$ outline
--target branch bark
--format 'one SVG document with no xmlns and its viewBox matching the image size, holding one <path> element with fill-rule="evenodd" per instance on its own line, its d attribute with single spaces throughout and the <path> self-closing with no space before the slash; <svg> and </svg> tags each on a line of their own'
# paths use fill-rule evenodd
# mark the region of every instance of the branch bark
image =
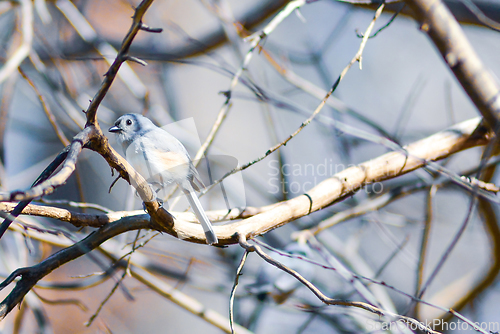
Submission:
<svg viewBox="0 0 500 334">
<path fill-rule="evenodd" d="M 81 241 L 50 256 L 43 261 L 30 267 L 20 268 L 11 273 L 0 285 L 0 291 L 13 282 L 16 278 L 20 277 L 15 286 L 5 299 L 0 304 L 0 321 L 18 304 L 22 301 L 24 297 L 34 286 L 41 279 L 57 268 L 87 253 L 101 245 L 105 241 L 127 231 L 153 227 L 148 219 L 136 219 L 124 218 L 117 222 L 106 225 L 95 231 Z"/>
<path fill-rule="evenodd" d="M 250 218 L 213 227 L 219 239 L 219 245 L 238 244 L 237 232 L 249 239 L 284 225 L 289 222 L 326 207 L 353 194 L 363 187 L 372 183 L 394 178 L 425 166 L 428 162 L 443 159 L 453 154 L 471 147 L 486 144 L 489 138 L 487 133 L 477 130 L 481 118 L 475 118 L 456 125 L 452 127 L 404 147 L 402 151 L 388 153 L 354 167 L 348 168 L 323 181 L 307 193 L 292 199 L 261 208 L 251 208 L 233 213 L 229 212 L 226 217 L 219 212 L 213 213 L 224 219 Z M 153 221 L 161 223 L 150 227 L 165 232 L 186 241 L 205 244 L 206 240 L 200 224 L 191 222 L 183 215 L 174 220 L 165 210 L 159 209 L 149 211 Z M 80 216 L 81 222 L 72 221 L 70 213 L 61 211 L 61 218 L 77 226 L 84 223 L 90 226 L 98 226 L 114 221 L 119 222 L 122 218 L 141 221 L 145 219 L 146 215 L 135 212 Z M 39 208 L 32 206 L 27 213 L 45 216 L 49 215 Z M 125 170 L 128 163 L 119 156 L 115 156 L 119 162 L 125 164 Z M 156 201 L 144 203 L 148 205 L 157 205 Z M 52 215 L 56 216 L 60 213 L 53 211 Z M 126 218 L 130 213 L 135 216 Z"/>
<path fill-rule="evenodd" d="M 415 13 L 415 17 L 420 23 L 421 30 L 427 33 L 462 86 L 491 128 L 497 132 L 500 126 L 500 85 L 491 73 L 484 65 L 477 54 L 468 41 L 462 29 L 450 11 L 441 0 L 405 0 Z"/>
</svg>

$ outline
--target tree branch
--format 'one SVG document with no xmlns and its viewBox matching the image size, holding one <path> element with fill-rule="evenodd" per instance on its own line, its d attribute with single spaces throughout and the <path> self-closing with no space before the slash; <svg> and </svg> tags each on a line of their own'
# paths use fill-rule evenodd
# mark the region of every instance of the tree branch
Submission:
<svg viewBox="0 0 500 334">
<path fill-rule="evenodd" d="M 327 305 L 337 305 L 349 307 L 354 307 L 362 309 L 380 316 L 385 316 L 392 320 L 397 320 L 402 321 L 412 326 L 417 326 L 417 328 L 425 332 L 433 334 L 439 334 L 439 332 L 434 331 L 417 320 L 406 316 L 399 315 L 394 313 L 374 306 L 367 303 L 361 302 L 334 299 L 326 296 L 315 286 L 297 272 L 269 256 L 259 246 L 248 243 L 244 236 L 239 235 L 239 245 L 248 252 L 255 252 L 265 261 L 279 269 L 291 275 L 304 285 L 320 300 Z"/>
<path fill-rule="evenodd" d="M 440 0 L 405 0 L 415 13 L 415 17 L 421 24 L 421 30 L 428 34 L 438 49 L 447 64 L 453 72 L 464 89 L 485 119 L 490 127 L 496 131 L 500 128 L 500 84 L 483 64 L 479 57 L 468 41 L 463 31 L 458 23 L 444 3 Z"/>
<path fill-rule="evenodd" d="M 75 169 L 78 156 L 83 148 L 94 134 L 94 128 L 88 127 L 74 137 L 71 144 L 64 162 L 61 169 L 53 176 L 42 182 L 36 186 L 26 191 L 21 191 L 17 190 L 6 194 L 0 194 L 0 201 L 24 201 L 51 194 L 55 189 L 64 184 L 71 175 Z"/>
<path fill-rule="evenodd" d="M 16 278 L 20 277 L 15 286 L 6 298 L 0 304 L 0 320 L 2 320 L 24 297 L 35 285 L 38 281 L 60 266 L 81 256 L 100 246 L 105 241 L 127 231 L 148 228 L 153 228 L 149 219 L 135 219 L 125 218 L 117 222 L 108 224 L 95 231 L 84 239 L 71 246 L 64 249 L 50 256 L 41 262 L 33 266 L 15 270 L 9 277 L 0 284 L 0 291 L 13 282 Z"/>
<path fill-rule="evenodd" d="M 87 125 L 93 125 L 97 124 L 97 109 L 110 87 L 121 65 L 127 58 L 127 54 L 134 39 L 137 34 L 141 29 L 142 25 L 142 18 L 154 0 L 143 0 L 136 9 L 133 18 L 133 23 L 129 31 L 122 42 L 121 48 L 115 60 L 105 75 L 105 78 L 99 90 L 96 94 L 87 110 Z"/>
</svg>

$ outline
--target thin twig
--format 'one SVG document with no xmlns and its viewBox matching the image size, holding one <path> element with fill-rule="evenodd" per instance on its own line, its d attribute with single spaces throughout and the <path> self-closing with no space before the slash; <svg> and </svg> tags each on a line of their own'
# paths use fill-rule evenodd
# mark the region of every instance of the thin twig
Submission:
<svg viewBox="0 0 500 334">
<path fill-rule="evenodd" d="M 125 277 L 127 273 L 125 269 L 122 275 L 118 280 L 113 287 L 108 293 L 97 309 L 94 313 L 85 324 L 86 327 L 89 327 L 97 317 L 102 309 L 106 303 L 111 297 L 117 289 Z"/>
<path fill-rule="evenodd" d="M 239 265 L 237 269 L 233 286 L 231 290 L 229 304 L 229 319 L 230 323 L 231 333 L 234 333 L 233 322 L 234 324 L 234 300 L 239 280 L 239 276 L 240 276 L 249 252 L 246 249 L 240 261 Z"/>
<path fill-rule="evenodd" d="M 336 89 L 348 71 L 355 62 L 359 61 L 361 69 L 361 59 L 366 43 L 376 21 L 381 14 L 385 4 L 381 4 L 377 10 L 373 19 L 366 30 L 365 35 L 357 52 L 348 65 L 343 70 L 332 87 L 315 110 L 298 128 L 298 129 L 282 142 L 272 147 L 263 155 L 254 160 L 249 162 L 226 173 L 223 177 L 216 181 L 204 190 L 203 194 L 209 191 L 218 184 L 231 175 L 244 170 L 261 161 L 281 147 L 285 145 L 298 134 L 302 131 L 302 129 L 311 123 L 311 122 L 323 108 L 329 98 Z M 255 35 L 251 40 L 254 41 L 259 40 L 257 41 L 261 42 Z M 266 33 L 264 29 L 262 34 Z M 302 1 L 293 1 L 298 2 Z"/>
<path fill-rule="evenodd" d="M 470 11 L 477 19 L 487 27 L 493 30 L 500 32 L 500 23 L 497 22 L 491 19 L 484 14 L 481 10 L 473 1 L 469 0 L 461 0 L 461 1 Z"/>
<path fill-rule="evenodd" d="M 52 112 L 44 97 L 34 83 L 26 74 L 21 67 L 17 68 L 23 77 L 29 84 L 33 89 L 37 95 L 44 111 L 57 136 L 61 142 L 65 147 L 69 145 L 71 141 L 69 141 L 60 127 L 58 123 L 56 118 Z"/>
<path fill-rule="evenodd" d="M 397 10 L 385 25 L 380 28 L 374 33 L 370 36 L 369 37 L 369 38 L 373 38 L 375 37 L 382 31 L 389 27 L 395 19 L 400 13 L 404 8 L 406 4 L 403 3 L 401 7 Z M 358 39 L 359 38 L 363 38 L 365 36 L 361 34 L 360 34 L 356 31 Z"/>
<path fill-rule="evenodd" d="M 111 65 L 105 76 L 105 78 L 100 88 L 92 100 L 87 110 L 87 124 L 91 124 L 93 125 L 97 124 L 97 109 L 107 93 L 123 62 L 125 61 L 132 42 L 137 34 L 140 30 L 142 25 L 142 18 L 154 0 L 143 0 L 135 10 L 133 18 L 133 23 L 129 31 L 123 40 L 122 45 L 114 61 Z"/>
<path fill-rule="evenodd" d="M 240 235 L 239 240 L 240 246 L 250 252 L 255 252 L 264 260 L 270 264 L 294 277 L 311 291 L 319 299 L 324 303 L 328 305 L 336 305 L 359 308 L 370 312 L 380 316 L 386 316 L 392 319 L 402 321 L 412 326 L 417 326 L 417 328 L 425 332 L 435 334 L 439 333 L 426 326 L 417 320 L 412 318 L 400 315 L 387 311 L 366 303 L 358 302 L 344 301 L 330 298 L 325 295 L 315 286 L 294 270 L 289 268 L 272 258 L 264 252 L 262 250 L 258 245 L 252 245 L 248 243 L 244 237 Z"/>
<path fill-rule="evenodd" d="M 217 133 L 228 113 L 231 106 L 230 102 L 232 93 L 245 69 L 247 69 L 253 55 L 254 51 L 265 36 L 269 35 L 278 25 L 296 9 L 305 4 L 306 0 L 296 0 L 287 4 L 287 6 L 277 15 L 260 31 L 244 39 L 250 42 L 249 50 L 245 56 L 241 65 L 232 78 L 229 88 L 225 93 L 227 98 L 220 110 L 209 134 L 200 148 L 194 158 L 195 163 L 199 163 L 200 159 L 206 154 Z"/>
<path fill-rule="evenodd" d="M 84 303 L 77 299 L 63 299 L 51 300 L 46 298 L 42 296 L 34 289 L 32 289 L 32 292 L 44 303 L 51 305 L 62 305 L 69 304 L 77 306 L 80 310 L 85 311 L 89 310 L 88 309 L 86 305 Z"/>
<path fill-rule="evenodd" d="M 437 191 L 438 187 L 433 184 L 427 193 L 426 202 L 426 211 L 425 224 L 421 239 L 420 252 L 418 264 L 417 269 L 417 275 L 416 280 L 415 295 L 417 296 L 421 288 L 421 285 L 423 281 L 426 256 L 428 249 L 428 245 L 433 218 L 433 200 Z M 415 314 L 418 315 L 419 313 L 419 306 L 418 302 L 415 306 Z"/>
</svg>

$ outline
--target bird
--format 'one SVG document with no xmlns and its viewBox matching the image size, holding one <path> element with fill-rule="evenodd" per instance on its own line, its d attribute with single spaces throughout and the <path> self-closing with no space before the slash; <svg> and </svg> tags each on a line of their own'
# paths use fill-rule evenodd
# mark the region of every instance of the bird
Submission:
<svg viewBox="0 0 500 334">
<path fill-rule="evenodd" d="M 138 173 L 142 175 L 149 184 L 158 184 L 162 188 L 176 183 L 186 196 L 196 216 L 203 228 L 207 242 L 210 245 L 218 243 L 218 239 L 208 218 L 195 192 L 205 187 L 187 151 L 181 142 L 169 133 L 156 125 L 148 118 L 140 114 L 130 113 L 119 117 L 108 131 L 115 134 L 118 143 L 122 146 L 126 159 Z"/>
</svg>

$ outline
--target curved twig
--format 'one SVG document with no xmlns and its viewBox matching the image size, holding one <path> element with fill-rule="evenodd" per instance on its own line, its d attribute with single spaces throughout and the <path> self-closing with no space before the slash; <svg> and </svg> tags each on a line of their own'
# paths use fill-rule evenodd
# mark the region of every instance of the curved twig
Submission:
<svg viewBox="0 0 500 334">
<path fill-rule="evenodd" d="M 263 259 L 270 264 L 291 275 L 304 285 L 320 300 L 327 305 L 336 305 L 350 307 L 354 307 L 362 309 L 380 316 L 385 316 L 391 318 L 391 320 L 395 320 L 402 321 L 410 325 L 415 326 L 422 331 L 433 334 L 438 334 L 439 332 L 434 331 L 417 320 L 409 317 L 396 314 L 363 302 L 348 301 L 335 299 L 328 297 L 322 293 L 319 289 L 293 269 L 287 267 L 266 254 L 259 246 L 248 243 L 245 237 L 239 234 L 239 245 L 249 252 L 255 252 Z"/>
</svg>

